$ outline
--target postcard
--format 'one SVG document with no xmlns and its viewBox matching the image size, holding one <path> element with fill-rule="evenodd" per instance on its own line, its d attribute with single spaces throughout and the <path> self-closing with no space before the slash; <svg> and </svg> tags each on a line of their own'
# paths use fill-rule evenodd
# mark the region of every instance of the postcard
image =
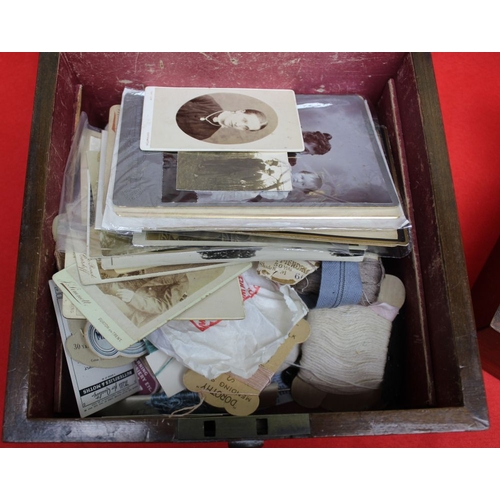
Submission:
<svg viewBox="0 0 500 500">
<path fill-rule="evenodd" d="M 280 238 L 283 233 L 275 232 L 271 233 L 275 236 L 268 236 L 264 233 L 255 234 L 253 233 L 220 233 L 213 231 L 189 231 L 179 232 L 157 231 L 145 231 L 143 232 L 134 234 L 132 240 L 134 245 L 145 248 L 156 248 L 154 249 L 177 247 L 184 247 L 186 248 L 195 246 L 204 247 L 221 247 L 228 248 L 237 247 L 241 248 L 262 247 L 276 247 L 281 248 L 285 247 L 304 248 L 309 248 L 315 250 L 347 250 L 349 247 L 340 243 L 327 240 L 309 241 L 305 238 L 293 240 L 291 237 Z"/>
<path fill-rule="evenodd" d="M 153 87 L 146 87 L 142 120 L 140 148 L 145 151 L 288 151 L 301 152 L 304 147 L 294 91 L 286 89 L 245 89 L 178 87 Z"/>
<path fill-rule="evenodd" d="M 97 230 L 89 225 L 88 228 L 88 251 L 85 253 L 92 258 L 98 258 L 104 256 L 143 253 L 150 251 L 148 248 L 140 248 L 133 245 L 133 238 L 132 234 L 122 233 L 104 230 Z"/>
<path fill-rule="evenodd" d="M 142 112 L 144 100 L 144 91 L 125 88 L 122 97 L 118 126 L 115 139 L 116 145 L 111 164 L 109 184 L 112 189 L 108 194 L 111 203 L 117 207 L 123 206 L 134 207 L 155 206 L 161 204 L 161 190 L 163 170 L 163 152 L 142 151 L 139 146 L 140 142 Z"/>
<path fill-rule="evenodd" d="M 241 264 L 212 269 L 172 275 L 95 285 L 82 285 L 76 264 L 54 274 L 53 279 L 62 292 L 113 347 L 121 351 L 144 338 L 167 321 L 174 318 L 248 269 L 251 264 Z"/>
<path fill-rule="evenodd" d="M 203 245 L 209 247 L 217 246 L 236 247 L 243 245 L 248 247 L 273 246 L 282 246 L 291 245 L 302 248 L 310 247 L 319 248 L 337 244 L 392 247 L 409 245 L 409 233 L 404 230 L 384 233 L 383 231 L 356 231 L 341 231 L 330 235 L 311 232 L 307 233 L 295 232 L 235 232 L 227 233 L 207 231 L 187 231 L 183 232 L 155 231 L 146 231 L 133 234 L 133 242 L 134 246 L 153 248 L 186 247 Z"/>
<path fill-rule="evenodd" d="M 100 162 L 100 151 L 87 151 L 84 157 L 84 161 L 89 172 L 90 183 L 92 199 L 96 200 L 97 196 L 99 176 Z"/>
<path fill-rule="evenodd" d="M 69 320 L 80 320 L 85 319 L 85 317 L 66 296 L 63 296 L 62 301 L 62 312 L 63 316 Z M 68 267 L 76 263 L 76 256 L 75 252 L 66 252 L 64 256 L 64 267 Z"/>
<path fill-rule="evenodd" d="M 241 246 L 242 244 L 250 246 L 260 246 L 269 239 L 258 236 L 256 237 L 242 233 L 225 233 L 213 231 L 184 231 L 180 232 L 156 231 L 145 231 L 133 234 L 132 241 L 134 246 L 145 247 L 171 247 L 194 246 L 202 245 L 205 246 Z"/>
<path fill-rule="evenodd" d="M 358 230 L 354 229 L 348 230 L 333 230 L 329 233 L 328 230 L 312 231 L 304 232 L 306 231 L 288 231 L 277 232 L 271 231 L 259 232 L 257 231 L 244 233 L 256 237 L 265 238 L 273 240 L 275 238 L 292 240 L 301 245 L 303 241 L 318 242 L 342 243 L 375 246 L 393 247 L 396 246 L 408 246 L 410 243 L 410 237 L 408 228 L 404 228 L 397 230 L 380 230 L 376 229 L 370 230 Z M 143 237 L 139 237 L 137 241 L 141 241 Z"/>
<path fill-rule="evenodd" d="M 254 247 L 234 247 L 228 248 L 218 247 L 194 248 L 187 250 L 182 248 L 177 252 L 170 250 L 163 250 L 148 254 L 136 255 L 126 255 L 101 258 L 101 265 L 103 269 L 120 269 L 134 267 L 149 267 L 167 265 L 192 264 L 212 261 L 218 263 L 234 264 L 240 262 L 253 262 L 275 260 L 350 261 L 362 261 L 366 247 L 359 245 L 345 245 L 341 244 L 335 245 L 328 244 L 326 248 L 308 248 L 292 245 L 277 247 L 270 246 Z"/>
<path fill-rule="evenodd" d="M 204 320 L 239 320 L 245 318 L 245 310 L 241 286 L 240 278 L 235 278 L 225 285 L 189 308 L 176 317 L 175 320 L 199 321 Z"/>
<path fill-rule="evenodd" d="M 189 321 L 205 319 L 216 319 L 220 320 L 234 319 L 236 320 L 245 318 L 245 310 L 241 298 L 241 292 L 238 278 L 234 279 L 219 289 L 215 291 L 190 307 L 174 318 L 177 320 L 185 320 Z M 228 263 L 200 265 L 198 267 L 195 265 L 190 265 L 190 270 L 197 270 L 227 267 Z M 130 274 L 144 271 L 140 269 L 129 268 L 127 269 L 119 269 L 115 271 L 118 275 Z M 102 272 L 114 272 L 112 270 Z"/>
<path fill-rule="evenodd" d="M 265 191 L 281 191 L 288 192 L 292 190 L 291 170 L 287 153 L 265 153 L 253 152 L 245 153 L 229 152 L 225 153 L 215 152 L 179 152 L 178 159 L 176 185 L 176 190 L 183 190 L 229 192 L 255 192 L 254 197 Z"/>
<path fill-rule="evenodd" d="M 225 267 L 227 263 L 201 264 L 191 264 L 172 266 L 161 266 L 139 269 L 130 268 L 121 270 L 103 269 L 99 259 L 92 259 L 83 254 L 76 253 L 71 261 L 77 265 L 80 280 L 82 285 L 99 284 L 119 282 L 170 275 L 194 271 Z M 175 319 L 180 320 L 221 319 L 240 319 L 244 318 L 245 313 L 238 280 L 234 279 L 199 302 L 190 307 Z M 66 300 L 72 306 L 70 300 Z"/>
<path fill-rule="evenodd" d="M 131 268 L 122 270 L 108 269 L 103 269 L 100 259 L 91 258 L 81 253 L 74 253 L 74 259 L 78 269 L 80 280 L 83 285 L 98 284 L 126 281 L 148 278 L 158 276 L 164 276 L 193 271 L 210 269 L 224 266 L 225 264 L 216 263 L 212 264 L 206 263 L 157 266 L 137 269 Z"/>
<path fill-rule="evenodd" d="M 108 135 L 106 130 L 103 130 L 101 134 L 102 135 L 101 148 L 99 155 L 98 175 L 97 184 L 96 183 L 97 190 L 95 195 L 93 199 L 95 207 L 95 214 L 94 227 L 101 230 L 102 224 L 102 218 L 104 207 L 103 208 L 104 196 L 104 175 L 105 165 L 106 151 L 108 140 Z"/>
<path fill-rule="evenodd" d="M 140 389 L 134 368 L 133 362 L 118 367 L 108 368 L 89 367 L 74 360 L 68 353 L 66 347 L 66 341 L 72 335 L 67 322 L 62 314 L 62 293 L 52 280 L 49 283 L 63 345 L 74 391 L 80 415 L 82 418 L 93 414 L 135 393 Z"/>
</svg>

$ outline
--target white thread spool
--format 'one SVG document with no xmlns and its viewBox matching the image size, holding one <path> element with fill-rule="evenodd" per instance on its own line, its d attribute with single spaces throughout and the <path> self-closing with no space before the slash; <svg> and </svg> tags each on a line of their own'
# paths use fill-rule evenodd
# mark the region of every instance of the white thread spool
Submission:
<svg viewBox="0 0 500 500">
<path fill-rule="evenodd" d="M 317 309 L 310 311 L 308 318 L 311 328 L 310 337 L 302 347 L 301 369 L 298 375 L 302 380 L 327 393 L 344 394 L 355 394 L 369 390 L 377 390 L 383 379 L 392 322 L 380 316 L 367 307 L 358 305 L 351 305 L 330 309 Z"/>
<path fill-rule="evenodd" d="M 386 275 L 382 282 L 377 302 L 371 306 L 350 305 L 329 309 L 312 309 L 307 317 L 311 330 L 309 338 L 302 346 L 302 356 L 300 362 L 300 370 L 292 385 L 292 397 L 300 404 L 306 407 L 313 408 L 320 406 L 334 410 L 346 410 L 367 409 L 375 406 L 378 402 L 384 375 L 393 320 L 404 303 L 405 291 L 403 283 L 396 276 Z"/>
</svg>

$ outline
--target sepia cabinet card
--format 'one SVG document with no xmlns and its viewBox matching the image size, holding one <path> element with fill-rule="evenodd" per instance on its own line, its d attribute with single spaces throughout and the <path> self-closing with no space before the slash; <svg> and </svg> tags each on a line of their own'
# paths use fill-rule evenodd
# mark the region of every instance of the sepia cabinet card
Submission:
<svg viewBox="0 0 500 500">
<path fill-rule="evenodd" d="M 207 263 L 189 264 L 170 265 L 141 268 L 136 269 L 132 268 L 122 270 L 103 269 L 99 258 L 91 258 L 82 253 L 74 253 L 80 279 L 83 285 L 95 284 L 99 284 L 148 278 L 158 276 L 164 276 L 199 270 L 204 270 L 221 267 L 227 265 L 223 263 L 215 263 L 211 264 Z"/>
<path fill-rule="evenodd" d="M 250 89 L 175 87 L 151 87 L 146 87 L 142 117 L 140 148 L 146 151 L 303 151 L 304 145 L 294 91 L 287 89 Z"/>
<path fill-rule="evenodd" d="M 53 279 L 59 288 L 110 344 L 118 350 L 123 350 L 145 337 L 169 320 L 174 318 L 251 267 L 251 264 L 239 264 L 206 270 L 120 282 L 106 283 L 98 285 L 82 285 L 76 264 L 54 274 Z"/>
</svg>

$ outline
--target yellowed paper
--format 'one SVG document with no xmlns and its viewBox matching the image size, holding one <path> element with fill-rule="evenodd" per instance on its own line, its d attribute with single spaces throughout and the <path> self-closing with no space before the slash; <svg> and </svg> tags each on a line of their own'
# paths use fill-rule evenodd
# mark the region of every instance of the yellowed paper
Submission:
<svg viewBox="0 0 500 500">
<path fill-rule="evenodd" d="M 275 260 L 277 261 L 266 261 L 258 263 L 257 272 L 261 275 L 266 277 L 277 283 L 285 285 L 292 285 L 298 283 L 308 275 L 315 271 L 319 268 L 319 262 L 313 261 Z"/>
</svg>

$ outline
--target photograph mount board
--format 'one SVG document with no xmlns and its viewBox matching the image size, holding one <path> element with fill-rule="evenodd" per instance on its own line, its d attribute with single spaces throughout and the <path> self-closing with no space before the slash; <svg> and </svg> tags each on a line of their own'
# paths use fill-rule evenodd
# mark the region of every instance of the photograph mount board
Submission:
<svg viewBox="0 0 500 500">
<path fill-rule="evenodd" d="M 294 92 L 286 89 L 225 89 L 182 87 L 146 87 L 142 120 L 140 148 L 145 151 L 302 151 L 304 147 Z"/>
</svg>

